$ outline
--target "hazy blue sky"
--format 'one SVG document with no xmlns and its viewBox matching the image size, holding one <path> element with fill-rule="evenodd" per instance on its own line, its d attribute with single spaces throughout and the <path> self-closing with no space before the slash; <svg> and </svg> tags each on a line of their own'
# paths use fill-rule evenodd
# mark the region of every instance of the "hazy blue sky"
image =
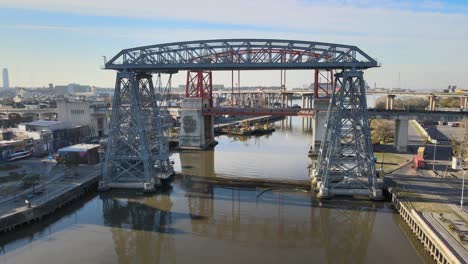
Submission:
<svg viewBox="0 0 468 264">
<path fill-rule="evenodd" d="M 452 83 L 468 89 L 468 0 L 412 0 L 408 1 L 390 0 L 243 0 L 231 1 L 209 0 L 184 1 L 132 0 L 0 0 L 0 68 L 5 67 L 9 69 L 11 86 L 45 86 L 50 82 L 57 84 L 78 83 L 109 87 L 114 85 L 114 72 L 101 70 L 103 62 L 102 56 L 112 57 L 122 48 L 184 40 L 220 38 L 279 38 L 341 43 L 356 45 L 381 62 L 383 67 L 366 71 L 365 77 L 371 86 L 376 82 L 379 87 L 398 87 L 398 72 L 401 76 L 401 86 L 405 88 L 422 88 L 441 89 Z M 279 85 L 280 75 L 276 72 L 244 72 L 242 78 L 241 85 Z M 313 74 L 309 71 L 287 72 L 287 87 L 300 87 L 311 82 Z M 215 73 L 214 83 L 230 84 L 230 73 Z M 179 73 L 174 84 L 183 84 L 184 74 Z"/>
</svg>

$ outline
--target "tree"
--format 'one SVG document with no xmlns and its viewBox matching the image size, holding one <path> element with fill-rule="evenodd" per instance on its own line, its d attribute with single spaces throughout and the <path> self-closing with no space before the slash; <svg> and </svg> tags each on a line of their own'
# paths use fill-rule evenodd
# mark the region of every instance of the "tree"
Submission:
<svg viewBox="0 0 468 264">
<path fill-rule="evenodd" d="M 38 174 L 29 174 L 22 178 L 23 185 L 26 187 L 28 187 L 32 186 L 33 188 L 33 192 L 35 191 L 34 189 L 35 185 L 39 183 L 40 179 L 40 175 Z"/>
<path fill-rule="evenodd" d="M 394 109 L 403 110 L 424 110 L 429 105 L 429 101 L 425 98 L 403 97 L 402 99 L 398 98 L 394 99 Z M 376 99 L 375 106 L 376 109 L 386 109 L 386 103 L 387 97 L 383 96 Z"/>
<path fill-rule="evenodd" d="M 372 139 L 372 143 L 375 144 L 386 143 L 393 142 L 394 138 L 394 127 L 391 121 L 383 120 L 373 120 L 371 121 Z"/>
<path fill-rule="evenodd" d="M 457 141 L 453 136 L 451 139 L 451 144 L 452 148 L 453 156 L 460 158 L 461 158 L 464 160 L 468 159 L 468 136 L 465 136 L 463 141 Z"/>
<path fill-rule="evenodd" d="M 67 166 L 69 168 L 73 166 L 77 166 L 79 165 L 79 161 L 75 159 L 67 157 L 62 157 L 58 159 L 57 163 L 59 164 L 63 164 Z"/>
<path fill-rule="evenodd" d="M 444 97 L 446 98 L 441 98 L 440 102 L 439 100 L 439 105 L 440 107 L 449 108 L 460 108 L 460 99 L 455 97 Z"/>
</svg>

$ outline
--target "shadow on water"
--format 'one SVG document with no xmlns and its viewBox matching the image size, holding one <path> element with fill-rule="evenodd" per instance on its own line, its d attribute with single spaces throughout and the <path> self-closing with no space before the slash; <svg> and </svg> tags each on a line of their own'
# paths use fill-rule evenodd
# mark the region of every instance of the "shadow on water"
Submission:
<svg viewBox="0 0 468 264">
<path fill-rule="evenodd" d="M 96 198 L 97 192 L 91 192 L 80 197 L 80 199 L 74 201 L 68 205 L 57 210 L 50 215 L 43 217 L 41 221 L 31 224 L 21 226 L 10 232 L 2 233 L 0 237 L 0 255 L 4 253 L 24 246 L 36 240 L 45 238 L 56 232 L 60 231 L 67 228 L 73 224 L 73 214 L 81 210 L 90 202 Z"/>
<path fill-rule="evenodd" d="M 181 234 L 185 232 L 170 226 L 175 222 L 186 219 L 205 219 L 201 216 L 171 211 L 172 205 L 171 196 L 172 188 L 170 185 L 166 185 L 161 188 L 153 195 L 147 195 L 130 191 L 118 190 L 108 193 L 103 193 L 99 196 L 103 205 L 103 211 L 104 225 L 109 227 L 116 228 L 140 231 L 146 231 L 159 233 L 176 234 Z"/>
</svg>

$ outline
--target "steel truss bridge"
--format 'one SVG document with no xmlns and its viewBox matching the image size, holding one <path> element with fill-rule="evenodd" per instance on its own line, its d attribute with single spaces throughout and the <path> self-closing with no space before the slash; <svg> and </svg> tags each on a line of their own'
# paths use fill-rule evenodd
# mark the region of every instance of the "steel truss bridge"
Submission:
<svg viewBox="0 0 468 264">
<path fill-rule="evenodd" d="M 169 43 L 124 49 L 104 65 L 106 69 L 117 70 L 116 87 L 112 109 L 111 126 L 104 167 L 102 188 L 111 187 L 113 183 L 142 181 L 146 190 L 163 171 L 170 171 L 167 162 L 168 158 L 167 143 L 165 139 L 164 113 L 161 109 L 165 96 L 159 95 L 153 85 L 152 74 L 157 74 L 159 79 L 162 74 L 174 74 L 182 70 L 187 71 L 186 98 L 198 98 L 205 102 L 200 107 L 209 109 L 213 107 L 212 73 L 216 71 L 267 70 L 315 70 L 316 83 L 321 70 L 329 73 L 329 81 L 334 87 L 331 92 L 331 103 L 328 110 L 326 129 L 321 145 L 317 170 L 314 176 L 319 192 L 319 197 L 328 197 L 336 194 L 365 195 L 375 198 L 381 197 L 381 191 L 377 185 L 364 87 L 363 70 L 379 66 L 377 61 L 355 46 L 319 42 L 272 39 L 217 39 Z M 205 118 L 199 121 L 206 126 L 214 125 Z M 188 126 L 180 131 L 190 135 L 192 127 Z M 194 120 L 181 120 L 185 122 L 193 124 Z M 314 88 L 317 95 L 319 86 Z M 155 98 L 163 99 L 157 102 Z"/>
</svg>

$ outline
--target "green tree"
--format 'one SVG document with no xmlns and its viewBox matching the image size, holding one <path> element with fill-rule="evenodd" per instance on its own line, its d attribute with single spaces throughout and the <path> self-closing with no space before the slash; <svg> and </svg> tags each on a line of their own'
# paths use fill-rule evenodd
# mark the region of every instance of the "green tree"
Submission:
<svg viewBox="0 0 468 264">
<path fill-rule="evenodd" d="M 22 178 L 23 185 L 26 187 L 33 187 L 33 192 L 35 191 L 34 189 L 36 184 L 38 184 L 40 180 L 40 175 L 38 174 L 29 174 Z"/>
</svg>

